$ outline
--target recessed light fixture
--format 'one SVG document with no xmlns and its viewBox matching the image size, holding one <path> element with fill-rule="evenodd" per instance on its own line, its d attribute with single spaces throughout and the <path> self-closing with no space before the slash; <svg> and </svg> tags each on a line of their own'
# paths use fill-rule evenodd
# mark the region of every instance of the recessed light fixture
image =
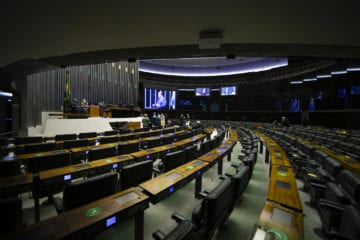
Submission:
<svg viewBox="0 0 360 240">
<path fill-rule="evenodd" d="M 300 81 L 291 81 L 290 84 L 295 84 L 293 85 L 298 84 L 302 84 L 304 82 Z"/>
<path fill-rule="evenodd" d="M 302 82 L 306 82 L 315 81 L 318 79 L 316 78 L 306 78 L 302 80 L 304 81 Z"/>
<path fill-rule="evenodd" d="M 331 74 L 324 74 L 320 75 L 316 75 L 318 76 L 316 78 L 320 79 L 321 78 L 331 78 Z"/>
<path fill-rule="evenodd" d="M 360 67 L 350 67 L 346 69 L 348 70 L 346 71 L 360 71 Z"/>
<path fill-rule="evenodd" d="M 334 75 L 346 74 L 348 72 L 345 70 L 341 70 L 339 71 L 332 71 L 331 74 Z"/>
</svg>

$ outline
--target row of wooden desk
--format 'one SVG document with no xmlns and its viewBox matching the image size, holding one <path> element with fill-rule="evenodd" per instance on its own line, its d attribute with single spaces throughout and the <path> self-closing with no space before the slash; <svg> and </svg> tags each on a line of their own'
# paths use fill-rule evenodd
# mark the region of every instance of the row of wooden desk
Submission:
<svg viewBox="0 0 360 240">
<path fill-rule="evenodd" d="M 216 149 L 212 150 L 213 154 L 196 159 L 139 185 L 143 192 L 135 188 L 131 188 L 102 199 L 64 213 L 7 235 L 4 239 L 11 239 L 15 238 L 28 239 L 54 239 L 67 238 L 80 239 L 89 238 L 126 219 L 135 216 L 135 230 L 134 228 L 135 239 L 143 239 L 143 226 L 144 210 L 149 207 L 149 201 L 156 203 L 160 201 L 177 190 L 177 189 L 196 178 L 195 197 L 201 190 L 201 179 L 203 172 L 209 168 L 212 162 L 216 162 L 229 154 L 236 143 L 233 139 L 226 141 Z M 134 159 L 131 155 L 122 157 L 124 159 L 106 159 L 85 163 L 90 165 L 85 168 L 99 167 L 103 165 L 111 165 Z M 50 179 L 71 174 L 71 170 L 67 171 L 54 170 L 42 174 L 39 178 L 46 179 Z M 190 139 L 184 139 L 180 143 L 168 144 L 174 147 L 200 140 L 208 135 L 205 134 L 195 136 Z M 164 151 L 164 146 L 160 146 L 158 151 Z M 201 158 L 206 160 L 200 160 Z"/>
<path fill-rule="evenodd" d="M 267 136 L 260 133 L 255 134 L 266 144 L 266 157 L 269 157 L 270 165 L 270 173 L 269 187 L 267 196 L 267 200 L 259 219 L 258 224 L 259 225 L 267 230 L 272 232 L 280 239 L 290 239 L 299 240 L 303 239 L 304 230 L 302 206 L 297 187 L 294 173 L 290 163 L 285 153 L 277 143 Z"/>
<path fill-rule="evenodd" d="M 345 154 L 342 154 L 335 151 L 326 147 L 307 140 L 305 140 L 301 138 L 297 138 L 297 141 L 311 146 L 315 148 L 317 150 L 319 150 L 325 153 L 329 156 L 337 160 L 343 165 L 344 169 L 350 170 L 351 171 L 359 175 L 360 175 L 360 163 L 351 157 Z"/>
</svg>

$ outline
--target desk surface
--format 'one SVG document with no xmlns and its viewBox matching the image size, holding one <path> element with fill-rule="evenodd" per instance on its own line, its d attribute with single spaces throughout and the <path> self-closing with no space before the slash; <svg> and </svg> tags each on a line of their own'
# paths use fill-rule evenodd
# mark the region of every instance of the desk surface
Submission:
<svg viewBox="0 0 360 240">
<path fill-rule="evenodd" d="M 131 207 L 141 203 L 145 203 L 149 201 L 149 197 L 136 188 L 130 188 L 97 201 L 88 204 L 64 213 L 65 222 L 67 223 L 70 233 L 74 233 L 94 224 L 100 221 L 103 221 L 110 217 L 122 212 Z M 121 219 L 116 219 L 117 222 L 121 221 Z"/>
<path fill-rule="evenodd" d="M 22 174 L 14 176 L 2 178 L 0 178 L 0 190 L 13 187 L 18 187 L 22 186 L 31 185 L 33 181 L 33 178 L 31 173 L 26 173 L 28 174 Z"/>
<path fill-rule="evenodd" d="M 154 196 L 158 194 L 177 183 L 181 181 L 202 169 L 206 167 L 209 163 L 202 161 L 197 159 L 190 162 L 182 165 L 176 168 L 145 182 L 139 185 L 142 188 L 151 195 Z"/>
<path fill-rule="evenodd" d="M 277 165 L 272 165 L 268 192 L 267 199 L 280 204 L 302 212 L 302 207 L 293 171 L 291 168 L 289 168 Z"/>
<path fill-rule="evenodd" d="M 91 146 L 79 147 L 75 148 L 71 148 L 70 151 L 74 153 L 81 152 L 89 151 L 91 150 L 102 149 L 106 148 L 115 147 L 119 145 L 119 143 L 106 143 L 108 144 L 95 145 Z"/>
<path fill-rule="evenodd" d="M 49 156 L 58 154 L 62 153 L 66 153 L 70 151 L 68 150 L 57 150 L 53 151 L 41 152 L 35 153 L 31 153 L 16 155 L 14 157 L 5 157 L 4 159 L 6 158 L 6 160 L 23 160 L 36 157 Z"/>
<path fill-rule="evenodd" d="M 268 231 L 272 231 L 281 236 L 287 236 L 279 239 L 303 240 L 304 231 L 303 214 L 298 212 L 281 206 L 277 204 L 270 201 L 266 201 L 263 211 L 261 213 L 258 224 L 263 227 L 267 229 Z"/>
<path fill-rule="evenodd" d="M 73 165 L 67 166 L 59 168 L 51 169 L 43 171 L 40 171 L 39 174 L 40 180 L 44 180 L 53 178 L 61 176 L 66 175 L 72 174 L 78 172 L 87 171 L 91 169 L 95 169 L 96 165 L 92 162 L 86 162 L 88 163 L 84 163 Z"/>
<path fill-rule="evenodd" d="M 126 155 L 121 155 L 119 156 L 102 159 L 97 160 L 93 161 L 90 161 L 97 167 L 101 167 L 118 163 L 120 163 L 128 162 L 135 159 L 130 155 L 128 155 L 124 154 Z"/>
</svg>

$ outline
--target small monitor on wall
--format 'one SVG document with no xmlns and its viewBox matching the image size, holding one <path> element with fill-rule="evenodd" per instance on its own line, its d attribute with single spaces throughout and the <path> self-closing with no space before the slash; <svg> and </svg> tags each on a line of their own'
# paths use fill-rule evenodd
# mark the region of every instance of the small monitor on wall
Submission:
<svg viewBox="0 0 360 240">
<path fill-rule="evenodd" d="M 223 86 L 225 87 L 221 87 L 221 92 L 220 90 L 221 96 L 232 96 L 236 95 L 236 86 Z"/>
<path fill-rule="evenodd" d="M 210 96 L 210 88 L 206 87 L 202 88 L 196 88 L 195 91 L 195 96 Z"/>
</svg>

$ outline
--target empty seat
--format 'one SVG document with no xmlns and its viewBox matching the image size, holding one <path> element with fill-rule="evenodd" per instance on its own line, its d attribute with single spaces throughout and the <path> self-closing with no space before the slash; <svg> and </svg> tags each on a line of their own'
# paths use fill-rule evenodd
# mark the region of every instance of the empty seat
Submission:
<svg viewBox="0 0 360 240">
<path fill-rule="evenodd" d="M 22 204 L 22 203 L 21 199 L 17 196 L 13 196 L 13 197 L 6 198 L 4 199 L 0 199 L 1 224 L 0 225 L 0 234 L 2 234 L 16 229 L 20 227 L 22 227 L 23 223 Z"/>
<path fill-rule="evenodd" d="M 70 140 L 75 140 L 77 139 L 77 135 L 75 134 L 58 134 L 60 135 L 55 135 L 55 141 L 59 141 Z"/>
<path fill-rule="evenodd" d="M 114 130 L 110 130 L 112 131 L 106 131 L 102 134 L 105 136 L 117 135 L 118 133 L 118 131 Z"/>
<path fill-rule="evenodd" d="M 103 137 L 99 139 L 100 143 L 100 144 L 113 143 L 119 142 L 119 137 L 117 136 L 110 136 L 108 137 Z"/>
<path fill-rule="evenodd" d="M 27 159 L 27 168 L 28 172 L 34 173 L 46 170 L 51 169 L 62 167 L 70 165 L 70 152 L 66 151 L 59 151 L 49 155 L 43 155 L 37 156 Z"/>
<path fill-rule="evenodd" d="M 322 224 L 322 233 L 326 235 L 330 239 L 346 239 L 351 240 L 360 239 L 360 209 L 352 205 L 341 206 L 324 201 L 319 204 L 319 214 Z M 315 233 L 320 230 L 315 229 Z"/>
<path fill-rule="evenodd" d="M 88 161 L 92 161 L 105 158 L 112 157 L 117 155 L 117 151 L 116 147 L 107 147 L 109 148 L 105 148 L 93 149 L 88 152 L 88 156 L 87 157 Z"/>
<path fill-rule="evenodd" d="M 81 139 L 77 140 L 67 140 L 63 142 L 63 149 L 68 149 L 80 147 L 89 146 L 90 144 L 90 142 L 86 139 Z"/>
<path fill-rule="evenodd" d="M 112 194 L 116 193 L 118 188 L 118 177 L 117 173 L 108 173 L 88 178 L 80 181 L 69 183 L 64 187 L 63 194 L 63 199 L 59 198 L 54 198 L 53 201 L 55 207 L 58 213 L 60 213 L 80 206 L 102 198 Z"/>
<path fill-rule="evenodd" d="M 14 143 L 16 145 L 28 144 L 35 143 L 39 143 L 43 142 L 43 137 L 39 136 L 33 136 L 29 137 L 16 137 Z"/>
<path fill-rule="evenodd" d="M 120 187 L 122 190 L 131 187 L 136 186 L 141 183 L 152 178 L 152 171 L 153 165 L 151 160 L 147 160 L 147 161 L 140 162 L 125 166 L 125 167 L 121 168 L 120 173 Z"/>
<path fill-rule="evenodd" d="M 201 203 L 194 208 L 192 212 L 192 222 L 194 226 L 194 235 L 193 239 L 211 239 L 213 236 L 217 228 L 219 228 L 221 223 L 224 223 L 228 215 L 227 213 L 231 203 L 233 200 L 233 188 L 231 179 L 227 178 L 221 181 L 219 185 L 209 193 L 200 193 L 204 198 Z"/>
<path fill-rule="evenodd" d="M 21 161 L 19 160 L 2 160 L 4 161 L 0 161 L 0 177 L 8 177 L 18 175 L 21 173 Z"/>
<path fill-rule="evenodd" d="M 170 240 L 191 240 L 192 238 L 192 222 L 184 217 L 177 213 L 176 213 L 172 215 L 172 218 L 177 222 L 177 226 L 166 235 L 161 231 L 159 230 L 155 231 L 152 235 L 155 240 L 161 240 L 165 239 Z"/>
<path fill-rule="evenodd" d="M 93 138 L 97 137 L 97 133 L 95 132 L 82 132 L 84 133 L 79 133 L 78 135 L 79 139 L 92 138 Z"/>
<path fill-rule="evenodd" d="M 36 143 L 34 144 L 28 144 L 24 145 L 24 152 L 25 154 L 30 153 L 36 153 L 41 152 L 52 151 L 56 150 L 57 145 L 55 144 L 57 143 Z"/>
</svg>

